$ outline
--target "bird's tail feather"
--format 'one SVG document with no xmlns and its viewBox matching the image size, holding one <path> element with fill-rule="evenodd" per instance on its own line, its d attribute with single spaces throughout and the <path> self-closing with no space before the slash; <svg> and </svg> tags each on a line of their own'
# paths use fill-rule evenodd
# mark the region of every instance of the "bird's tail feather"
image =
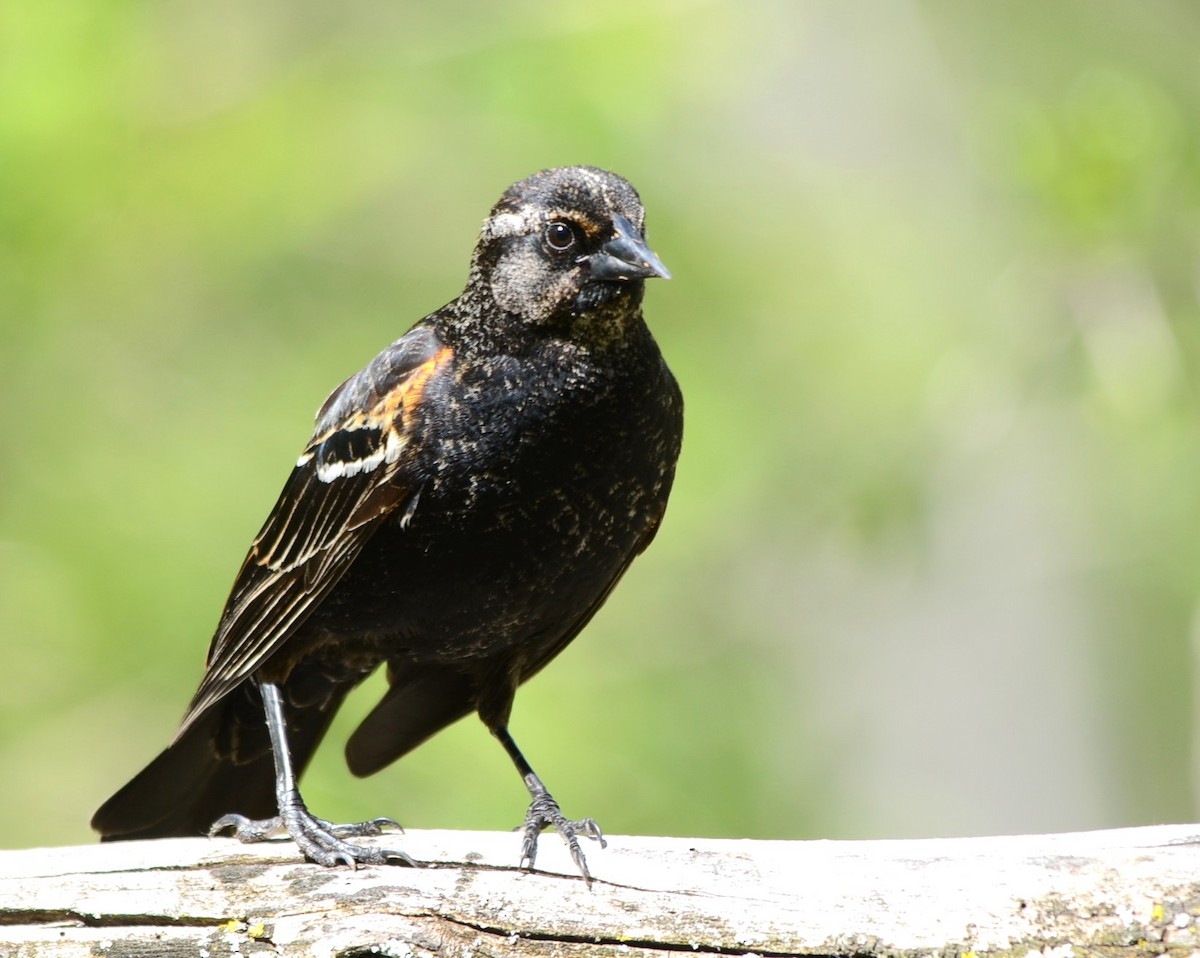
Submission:
<svg viewBox="0 0 1200 958">
<path fill-rule="evenodd" d="M 246 686 L 247 695 L 218 703 L 100 807 L 90 823 L 104 841 L 196 836 L 206 834 L 214 821 L 228 813 L 237 813 L 256 820 L 277 815 L 274 765 L 257 688 Z M 301 774 L 327 731 L 337 708 L 349 688 L 339 689 L 320 706 L 293 710 L 288 716 L 288 743 L 296 775 Z M 259 709 L 246 708 L 253 701 Z"/>
<path fill-rule="evenodd" d="M 473 711 L 476 706 L 476 693 L 470 677 L 464 673 L 439 666 L 406 664 L 399 666 L 393 665 L 389 673 L 390 685 L 383 698 L 363 720 L 348 741 L 345 750 L 346 761 L 352 773 L 359 777 L 370 775 L 406 754 L 437 732 Z"/>
</svg>

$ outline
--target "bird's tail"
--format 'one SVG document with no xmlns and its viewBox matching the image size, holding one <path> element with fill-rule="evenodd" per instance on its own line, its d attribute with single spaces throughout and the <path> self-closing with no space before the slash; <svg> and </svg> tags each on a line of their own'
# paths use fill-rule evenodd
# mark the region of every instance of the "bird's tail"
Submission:
<svg viewBox="0 0 1200 958">
<path fill-rule="evenodd" d="M 274 764 L 257 687 L 250 682 L 200 716 L 186 731 L 98 809 L 90 824 L 107 841 L 206 835 L 212 824 L 225 814 L 237 813 L 256 820 L 277 815 Z M 339 688 L 319 706 L 293 710 L 288 717 L 288 742 L 296 774 L 301 774 L 327 731 L 337 707 L 349 689 Z"/>
</svg>

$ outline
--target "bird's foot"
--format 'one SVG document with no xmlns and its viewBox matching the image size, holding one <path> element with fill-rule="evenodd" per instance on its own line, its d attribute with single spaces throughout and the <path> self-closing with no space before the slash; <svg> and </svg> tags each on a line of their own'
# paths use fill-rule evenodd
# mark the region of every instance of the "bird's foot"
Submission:
<svg viewBox="0 0 1200 958">
<path fill-rule="evenodd" d="M 416 866 L 417 862 L 403 851 L 347 843 L 346 838 L 381 835 L 387 827 L 403 832 L 400 824 L 389 818 L 379 818 L 357 823 L 337 824 L 315 817 L 302 804 L 288 805 L 280 816 L 255 821 L 238 814 L 228 814 L 217 820 L 209 830 L 210 838 L 226 831 L 243 843 L 260 842 L 287 835 L 295 842 L 307 859 L 326 867 L 344 864 L 353 869 L 359 864 L 379 865 L 393 863 Z"/>
<path fill-rule="evenodd" d="M 522 848 L 521 868 L 532 869 L 536 858 L 539 835 L 544 829 L 553 828 L 560 835 L 568 847 L 571 857 L 586 883 L 590 886 L 592 878 L 586 864 L 586 859 L 579 843 L 579 835 L 598 841 L 602 849 L 607 846 L 600 826 L 591 818 L 576 820 L 567 819 L 562 813 L 558 804 L 548 791 L 543 788 L 534 792 L 533 800 L 528 810 L 523 829 L 524 836 Z"/>
</svg>

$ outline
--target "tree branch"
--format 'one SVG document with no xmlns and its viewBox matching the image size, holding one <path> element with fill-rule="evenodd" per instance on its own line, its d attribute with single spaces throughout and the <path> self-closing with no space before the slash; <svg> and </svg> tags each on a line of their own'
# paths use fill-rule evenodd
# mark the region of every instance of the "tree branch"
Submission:
<svg viewBox="0 0 1200 958">
<path fill-rule="evenodd" d="M 1074 834 L 937 840 L 813 842 L 611 837 L 608 850 L 589 849 L 595 879 L 590 892 L 553 834 L 544 837 L 538 872 L 518 870 L 519 836 L 506 833 L 419 831 L 388 838 L 425 864 L 422 868 L 325 869 L 301 861 L 289 842 L 244 847 L 230 840 L 186 839 L 0 852 L 0 954 L 29 958 L 47 955 L 258 955 L 429 958 L 497 956 L 628 958 L 670 952 L 706 955 L 820 956 L 1006 954 L 1174 955 L 1184 958 L 1200 948 L 1200 826 L 1161 826 Z"/>
</svg>

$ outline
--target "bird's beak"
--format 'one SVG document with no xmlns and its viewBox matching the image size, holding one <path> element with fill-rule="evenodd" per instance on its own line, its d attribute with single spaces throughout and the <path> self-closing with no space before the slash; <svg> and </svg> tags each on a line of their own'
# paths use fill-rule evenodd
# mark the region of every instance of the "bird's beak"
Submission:
<svg viewBox="0 0 1200 958">
<path fill-rule="evenodd" d="M 655 253 L 649 249 L 644 239 L 629 220 L 617 214 L 613 218 L 615 235 L 596 252 L 585 258 L 590 265 L 590 275 L 593 280 L 608 281 L 625 281 L 658 277 L 669 279 L 672 275 Z"/>
</svg>

